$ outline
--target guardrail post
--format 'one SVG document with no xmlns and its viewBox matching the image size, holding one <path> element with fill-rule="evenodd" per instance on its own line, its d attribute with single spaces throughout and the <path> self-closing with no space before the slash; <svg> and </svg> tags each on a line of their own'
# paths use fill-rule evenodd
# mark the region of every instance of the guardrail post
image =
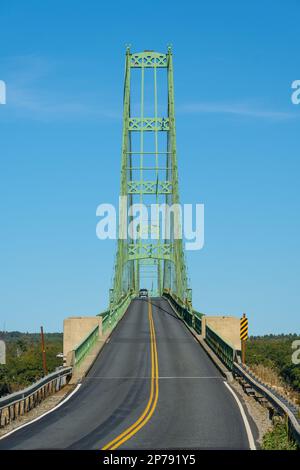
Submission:
<svg viewBox="0 0 300 470">
<path fill-rule="evenodd" d="M 71 375 L 72 368 L 66 368 L 64 371 L 60 370 L 52 373 L 36 382 L 36 383 L 19 392 L 15 392 L 7 396 L 0 398 L 0 427 L 4 426 L 18 417 L 26 413 L 40 404 L 43 399 L 53 392 L 60 389 L 62 385 L 66 383 L 67 377 Z"/>
</svg>

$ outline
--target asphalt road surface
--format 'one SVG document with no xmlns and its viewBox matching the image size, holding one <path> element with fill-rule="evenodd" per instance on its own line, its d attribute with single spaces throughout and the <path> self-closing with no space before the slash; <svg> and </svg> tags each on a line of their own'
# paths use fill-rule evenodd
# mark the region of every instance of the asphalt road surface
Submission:
<svg viewBox="0 0 300 470">
<path fill-rule="evenodd" d="M 134 299 L 127 312 L 110 337 L 78 391 L 61 407 L 37 421 L 0 440 L 0 449 L 149 449 L 249 449 L 248 438 L 240 410 L 234 397 L 225 384 L 222 376 L 181 320 L 177 318 L 166 299 L 154 298 L 149 303 L 147 299 Z"/>
</svg>

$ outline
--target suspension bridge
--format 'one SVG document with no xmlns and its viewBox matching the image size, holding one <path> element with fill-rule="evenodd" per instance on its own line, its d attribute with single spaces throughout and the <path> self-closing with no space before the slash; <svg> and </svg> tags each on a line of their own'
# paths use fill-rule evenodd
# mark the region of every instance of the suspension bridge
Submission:
<svg viewBox="0 0 300 470">
<path fill-rule="evenodd" d="M 154 220 L 145 216 L 135 228 L 139 236 L 122 236 L 119 232 L 114 267 L 113 284 L 109 294 L 109 308 L 96 317 L 70 317 L 64 321 L 64 353 L 68 378 L 75 388 L 58 407 L 30 423 L 15 430 L 0 440 L 0 449 L 254 449 L 255 428 L 240 400 L 230 385 L 234 364 L 240 361 L 239 319 L 231 317 L 215 317 L 202 315 L 193 308 L 182 238 L 176 236 L 178 222 L 174 216 L 166 219 L 168 238 L 161 216 Z M 120 231 L 127 231 L 134 218 L 129 209 L 136 204 L 164 204 L 168 207 L 180 203 L 177 162 L 173 67 L 172 50 L 169 46 L 166 53 L 147 51 L 133 53 L 127 47 L 125 62 L 120 196 L 126 201 L 123 211 L 129 211 L 129 219 L 122 225 L 124 214 L 120 213 Z M 16 416 L 41 398 L 36 390 L 28 399 L 26 395 L 17 402 L 23 404 L 13 409 Z M 0 419 L 10 421 L 12 412 L 9 406 Z M 138 298 L 140 288 L 148 289 L 149 298 Z"/>
</svg>

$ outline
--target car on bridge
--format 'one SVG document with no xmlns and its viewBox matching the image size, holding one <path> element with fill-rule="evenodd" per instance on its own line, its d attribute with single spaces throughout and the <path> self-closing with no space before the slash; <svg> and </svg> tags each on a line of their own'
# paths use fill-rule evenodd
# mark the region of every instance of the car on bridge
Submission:
<svg viewBox="0 0 300 470">
<path fill-rule="evenodd" d="M 146 289 L 140 289 L 139 292 L 139 298 L 148 298 L 148 290 Z"/>
</svg>

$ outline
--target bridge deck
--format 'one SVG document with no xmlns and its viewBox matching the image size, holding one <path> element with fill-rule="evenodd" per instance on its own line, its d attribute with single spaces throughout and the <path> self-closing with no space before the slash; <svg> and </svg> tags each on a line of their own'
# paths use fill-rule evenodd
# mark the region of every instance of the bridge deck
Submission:
<svg viewBox="0 0 300 470">
<path fill-rule="evenodd" d="M 0 442 L 0 449 L 100 449 L 112 441 L 120 449 L 134 449 L 138 448 L 153 449 L 181 448 L 216 449 L 245 449 L 249 448 L 247 435 L 240 411 L 234 398 L 224 383 L 224 379 L 182 322 L 176 316 L 166 300 L 157 298 L 151 300 L 152 308 L 146 300 L 135 299 L 131 304 L 124 318 L 117 327 L 76 394 L 61 407 L 34 423 L 17 431 Z M 156 351 L 157 351 L 159 380 L 156 380 Z M 154 320 L 155 338 L 151 323 L 151 316 Z M 126 432 L 136 421 L 137 425 Z M 143 414 L 148 402 L 148 410 Z"/>
</svg>

